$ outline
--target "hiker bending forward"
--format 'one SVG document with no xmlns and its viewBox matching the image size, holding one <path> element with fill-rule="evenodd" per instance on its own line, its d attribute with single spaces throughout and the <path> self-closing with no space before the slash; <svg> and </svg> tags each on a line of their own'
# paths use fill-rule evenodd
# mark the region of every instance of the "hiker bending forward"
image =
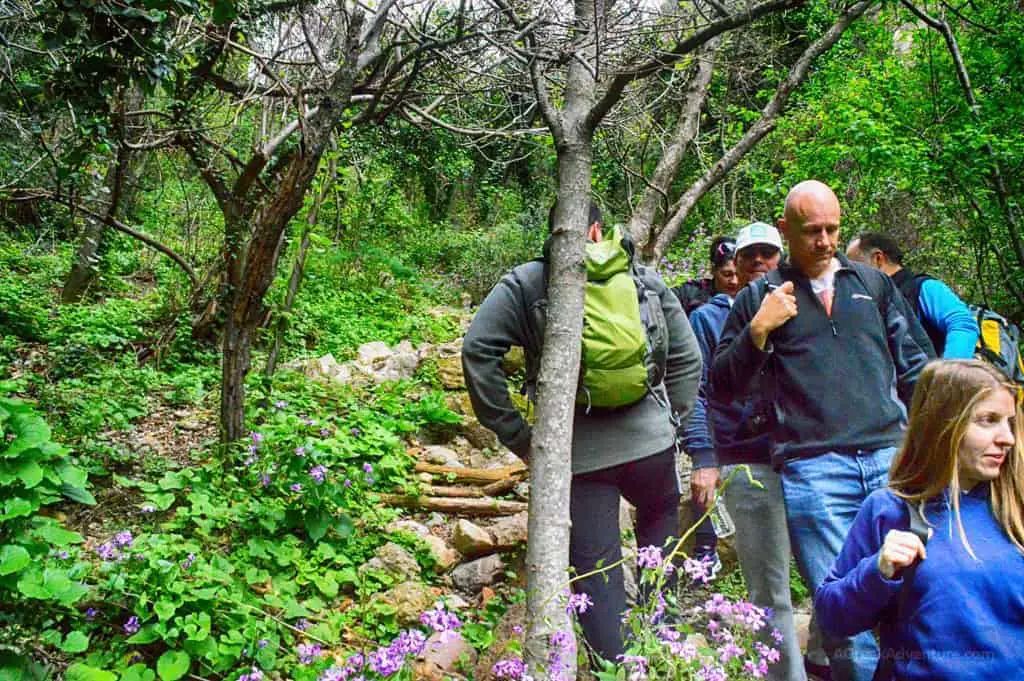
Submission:
<svg viewBox="0 0 1024 681">
<path fill-rule="evenodd" d="M 656 273 L 633 262 L 631 245 L 614 229 L 602 235 L 600 211 L 592 204 L 588 233 L 588 305 L 599 302 L 590 290 L 620 272 L 631 273 L 632 280 L 616 279 L 636 302 L 639 295 L 649 337 L 638 339 L 646 345 L 649 340 L 660 366 L 652 368 L 657 375 L 649 390 L 643 382 L 630 403 L 619 406 L 602 406 L 616 401 L 604 392 L 616 394 L 635 390 L 635 384 L 619 389 L 612 385 L 586 388 L 589 374 L 585 374 L 575 410 L 572 449 L 570 563 L 580 575 L 621 560 L 619 517 L 620 494 L 636 507 L 636 535 L 638 546 L 663 546 L 669 537 L 680 537 L 677 511 L 681 492 L 675 464 L 677 423 L 686 421 L 693 407 L 702 370 L 700 352 L 678 300 Z M 527 388 L 530 393 L 540 365 L 546 298 L 546 264 L 540 259 L 520 265 L 504 276 L 482 302 L 465 337 L 462 354 L 465 379 L 476 417 L 515 453 L 527 461 L 530 451 L 531 429 L 510 398 L 501 360 L 511 346 L 523 346 L 527 362 Z M 588 595 L 595 605 L 580 616 L 585 637 L 595 652 L 611 662 L 624 652 L 620 618 L 627 607 L 623 571 L 616 567 L 575 583 L 573 588 Z M 589 254 L 596 247 L 604 252 L 597 264 Z M 590 326 L 605 324 L 608 320 L 591 319 L 587 313 Z M 587 335 L 584 331 L 584 358 L 587 353 Z"/>
<path fill-rule="evenodd" d="M 832 569 L 814 597 L 820 627 L 840 637 L 879 627 L 883 655 L 875 678 L 907 680 L 1020 679 L 1024 663 L 1024 452 L 1021 409 L 1015 400 L 1015 387 L 990 365 L 976 360 L 952 360 L 929 363 L 918 380 L 904 444 L 891 465 L 889 488 L 874 492 L 864 503 Z"/>
</svg>

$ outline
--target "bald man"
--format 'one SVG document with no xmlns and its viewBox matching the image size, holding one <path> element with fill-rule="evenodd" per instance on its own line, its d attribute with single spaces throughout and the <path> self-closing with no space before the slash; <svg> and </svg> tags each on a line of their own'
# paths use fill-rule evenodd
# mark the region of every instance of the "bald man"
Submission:
<svg viewBox="0 0 1024 681">
<path fill-rule="evenodd" d="M 917 376 L 930 357 L 908 331 L 908 307 L 891 280 L 879 271 L 848 260 L 838 249 L 841 215 L 840 202 L 829 187 L 815 180 L 796 184 L 786 198 L 784 216 L 778 224 L 788 247 L 791 262 L 741 290 L 725 323 L 711 371 L 712 398 L 723 402 L 743 397 L 756 376 L 772 395 L 772 464 L 780 473 L 792 548 L 803 577 L 813 592 L 824 580 L 845 539 L 862 501 L 873 491 L 886 485 L 889 465 L 905 426 L 907 409 Z M 870 681 L 877 663 L 879 652 L 870 631 L 849 640 L 823 632 L 833 679 Z"/>
</svg>

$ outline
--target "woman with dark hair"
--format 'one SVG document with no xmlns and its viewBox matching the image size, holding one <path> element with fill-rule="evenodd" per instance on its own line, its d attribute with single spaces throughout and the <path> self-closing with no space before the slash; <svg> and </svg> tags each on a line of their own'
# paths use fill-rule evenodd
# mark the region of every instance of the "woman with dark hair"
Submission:
<svg viewBox="0 0 1024 681">
<path fill-rule="evenodd" d="M 712 296 L 722 293 L 734 298 L 740 287 L 735 264 L 736 241 L 733 237 L 719 236 L 712 241 L 709 250 L 709 258 L 711 265 L 711 276 L 703 279 L 693 279 L 673 289 L 687 316 L 699 307 L 709 301 Z"/>
<path fill-rule="evenodd" d="M 874 492 L 865 501 L 829 575 L 814 597 L 820 627 L 837 636 L 847 636 L 879 626 L 883 655 L 875 679 L 1019 679 L 1024 668 L 1024 443 L 1021 411 L 1015 386 L 988 364 L 975 360 L 944 360 L 927 364 L 916 385 L 904 444 L 891 465 L 889 488 Z M 924 524 L 924 540 L 908 528 Z"/>
</svg>

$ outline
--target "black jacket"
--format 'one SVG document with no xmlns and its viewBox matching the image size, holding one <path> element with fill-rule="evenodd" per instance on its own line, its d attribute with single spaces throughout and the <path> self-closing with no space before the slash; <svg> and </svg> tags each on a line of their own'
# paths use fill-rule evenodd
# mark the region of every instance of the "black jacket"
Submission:
<svg viewBox="0 0 1024 681">
<path fill-rule="evenodd" d="M 752 380 L 767 365 L 774 408 L 773 460 L 777 465 L 789 458 L 813 456 L 831 451 L 853 453 L 896 445 L 900 440 L 915 382 L 930 357 L 909 332 L 908 317 L 913 318 L 896 286 L 884 274 L 837 255 L 842 267 L 836 272 L 832 314 L 829 318 L 806 277 L 791 265 L 779 268 L 782 281 L 793 281 L 799 314 L 770 334 L 764 351 L 758 349 L 751 338 L 749 323 L 758 310 L 768 284 L 765 278 L 742 289 L 727 319 L 712 365 L 712 399 L 728 402 L 743 396 Z"/>
</svg>

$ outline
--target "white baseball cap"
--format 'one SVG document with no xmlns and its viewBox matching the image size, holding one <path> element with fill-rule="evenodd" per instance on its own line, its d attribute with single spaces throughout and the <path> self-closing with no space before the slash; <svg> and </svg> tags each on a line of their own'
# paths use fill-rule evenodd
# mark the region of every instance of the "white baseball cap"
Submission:
<svg viewBox="0 0 1024 681">
<path fill-rule="evenodd" d="M 781 253 L 783 246 L 780 234 L 776 228 L 764 222 L 753 222 L 740 230 L 736 239 L 736 252 L 738 253 L 748 246 L 759 244 L 765 244 L 777 247 Z"/>
</svg>

